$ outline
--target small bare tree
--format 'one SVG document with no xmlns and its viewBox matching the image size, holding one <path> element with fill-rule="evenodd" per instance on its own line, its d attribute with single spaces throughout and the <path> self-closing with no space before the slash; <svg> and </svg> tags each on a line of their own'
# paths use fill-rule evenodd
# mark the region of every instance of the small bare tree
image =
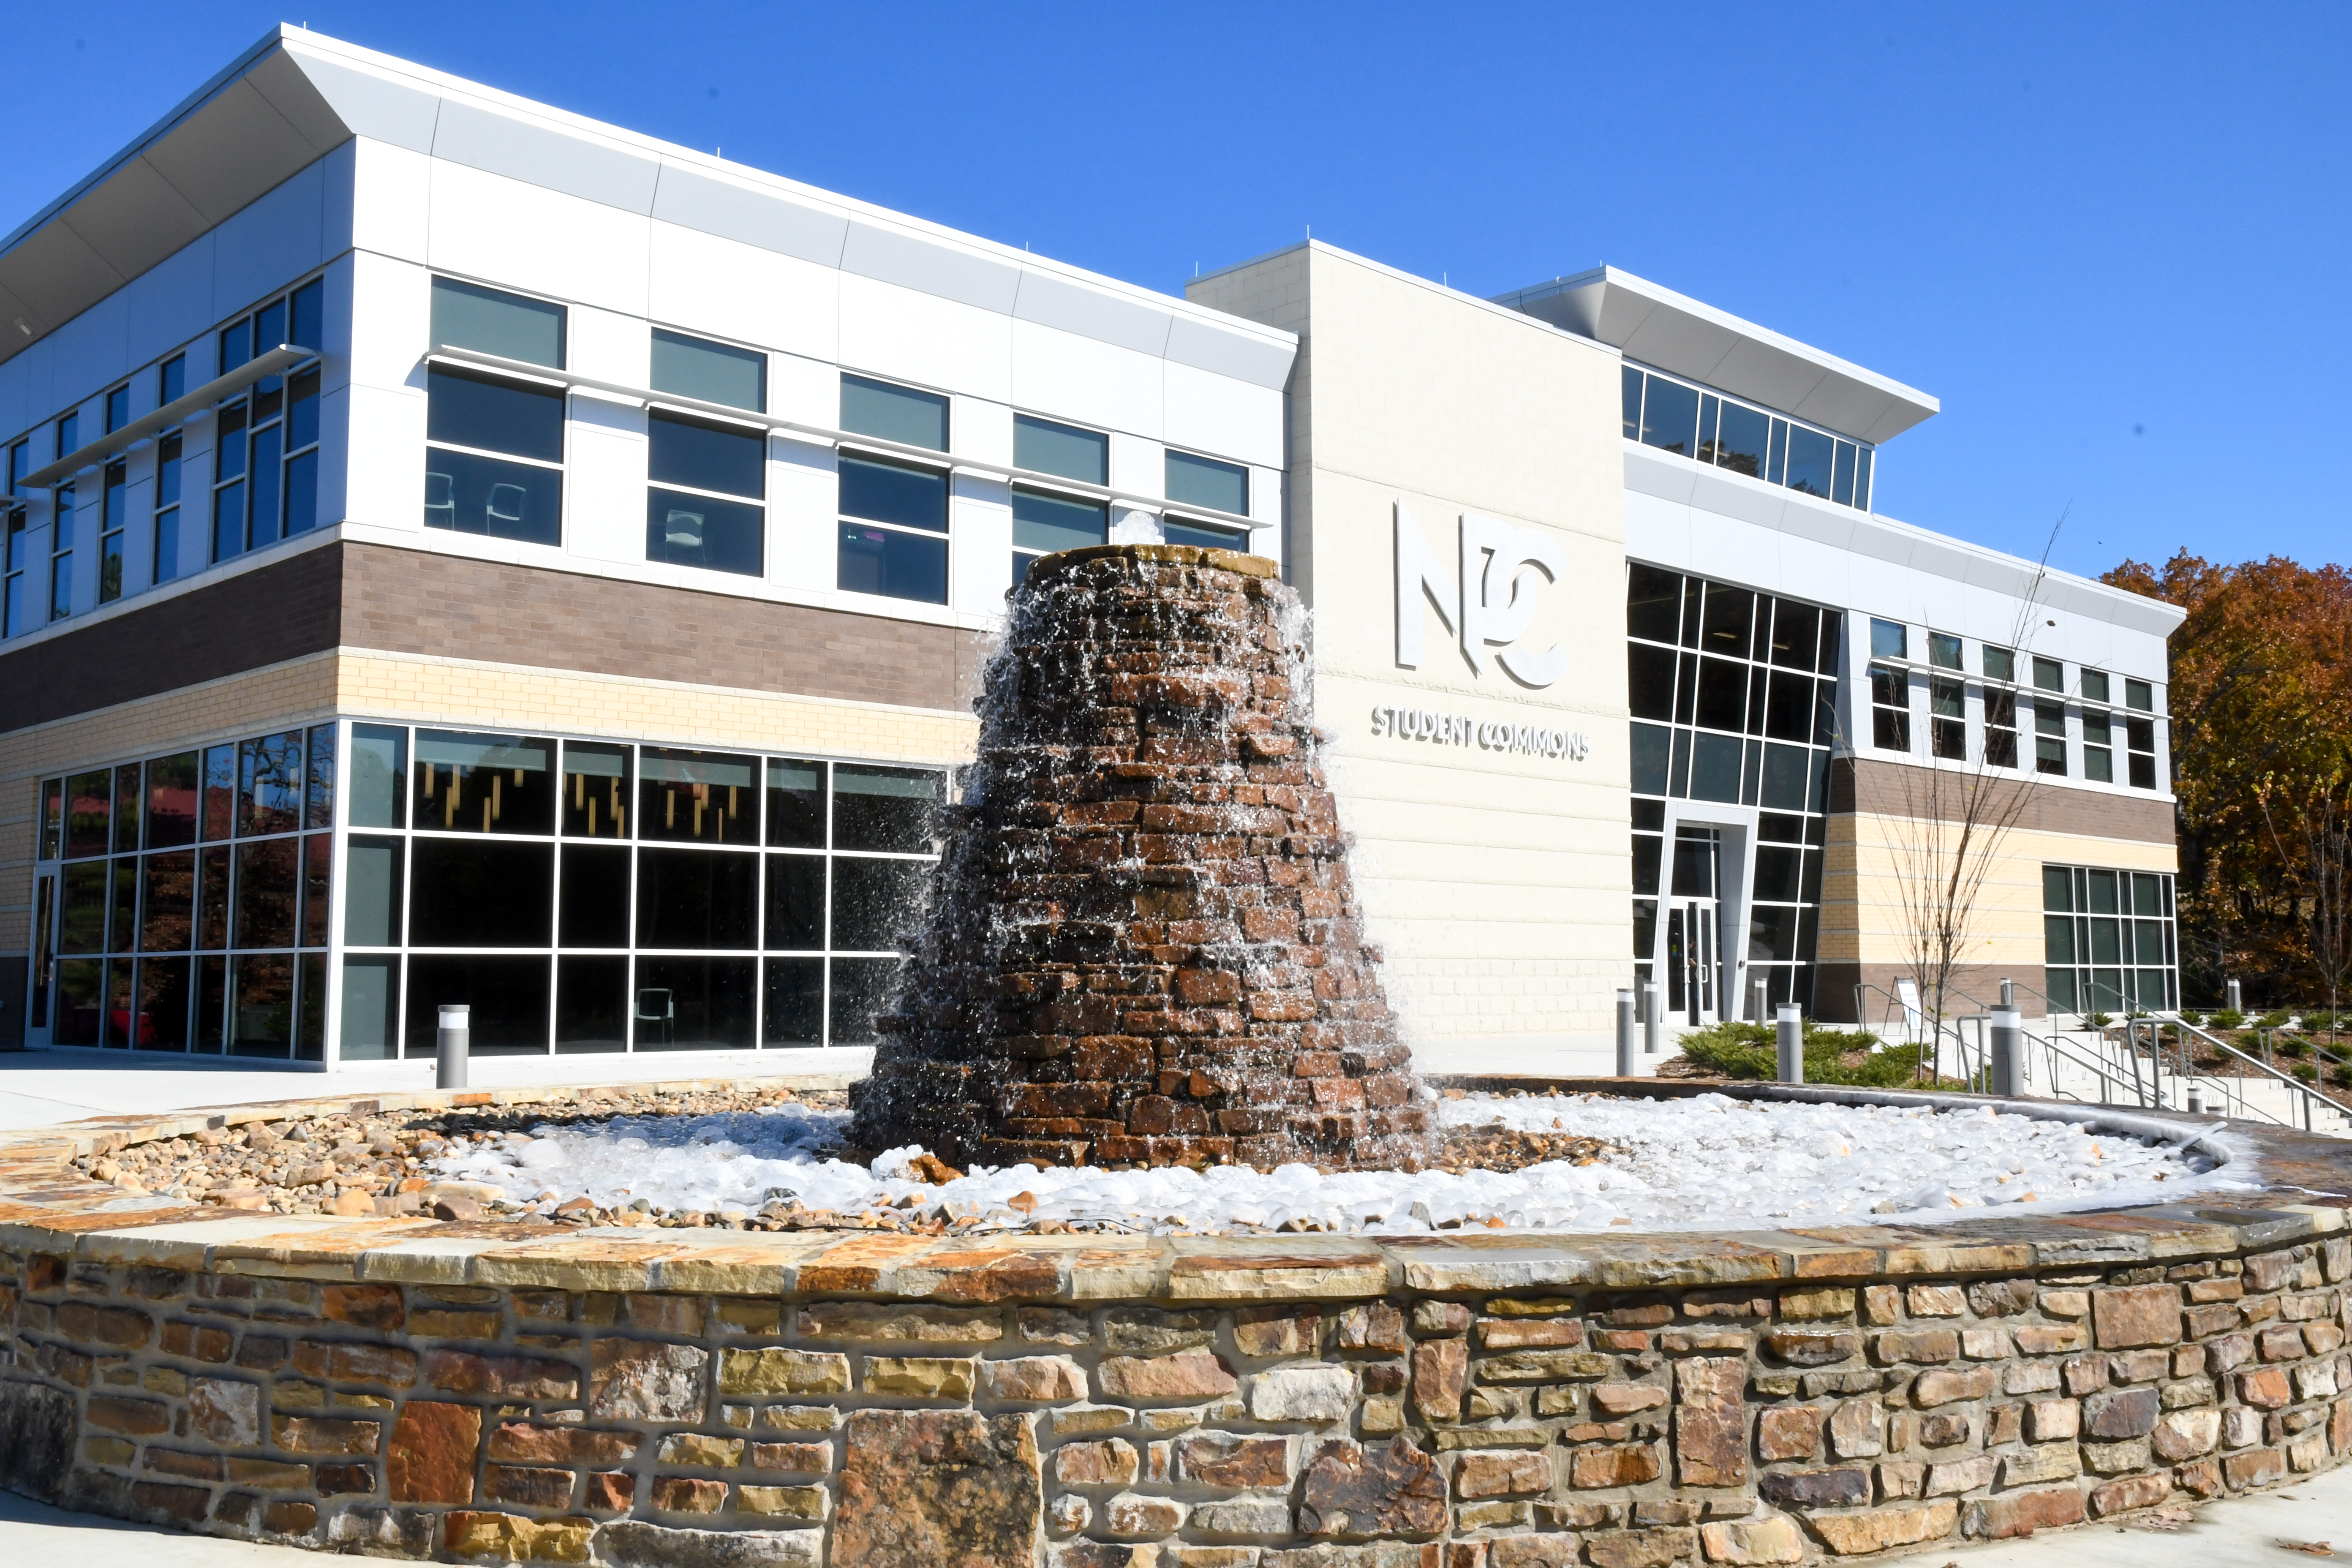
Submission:
<svg viewBox="0 0 2352 1568">
<path fill-rule="evenodd" d="M 1926 763 L 1906 763 L 1896 770 L 1900 782 L 1888 844 L 1897 881 L 1896 907 L 1906 971 L 1916 985 L 1936 1061 L 1940 1062 L 1942 1032 L 1952 1011 L 1954 974 L 1979 939 L 1980 907 L 1987 881 L 2003 858 L 2004 843 L 2030 808 L 2039 779 L 2032 759 L 2020 750 L 2029 740 L 2017 730 L 2014 694 L 1985 687 L 1988 709 L 2005 702 L 2014 742 L 2005 761 L 1996 760 L 1990 724 L 1972 753 L 1966 742 L 1965 676 L 1958 671 L 1950 679 L 1961 694 L 1961 712 L 1950 717 L 1939 714 L 1931 674 Z M 2061 515 L 2020 606 L 2009 642 L 2014 660 L 2028 659 L 2050 553 L 2064 519 Z M 1948 732 L 1938 734 L 1938 722 L 1958 725 L 1958 757 L 1945 754 Z"/>
</svg>

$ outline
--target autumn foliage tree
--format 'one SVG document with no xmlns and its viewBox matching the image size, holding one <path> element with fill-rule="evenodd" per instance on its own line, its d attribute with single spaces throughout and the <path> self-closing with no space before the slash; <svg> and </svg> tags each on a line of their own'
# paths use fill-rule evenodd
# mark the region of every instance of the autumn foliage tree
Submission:
<svg viewBox="0 0 2352 1568">
<path fill-rule="evenodd" d="M 2104 576 L 2109 584 L 2174 603 L 2188 614 L 2171 640 L 2168 707 L 2181 868 L 2178 887 L 2184 989 L 2193 997 L 2218 998 L 2224 978 L 2242 979 L 2251 1002 L 2336 1005 L 2352 970 L 2352 575 L 2335 564 L 2310 569 L 2281 557 L 2225 566 L 2183 552 L 2158 567 L 2128 560 Z"/>
</svg>

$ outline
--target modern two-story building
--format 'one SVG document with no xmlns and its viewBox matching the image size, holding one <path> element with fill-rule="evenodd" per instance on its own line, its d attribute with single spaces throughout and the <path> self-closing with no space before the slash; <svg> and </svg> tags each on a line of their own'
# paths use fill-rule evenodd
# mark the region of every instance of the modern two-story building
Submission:
<svg viewBox="0 0 2352 1568">
<path fill-rule="evenodd" d="M 1893 984 L 1915 782 L 1971 768 L 2021 794 L 1968 980 L 2010 973 L 2063 1010 L 2171 997 L 2170 821 L 2162 714 L 2166 607 L 1901 525 L 1869 510 L 1877 447 L 1935 408 L 1908 388 L 1614 271 L 1482 301 L 1321 246 L 1298 247 L 1161 294 L 603 125 L 300 30 L 275 32 L 1 244 L 0 1031 L 37 1045 L 223 1054 L 326 1065 L 429 1051 L 436 1006 L 469 1003 L 477 1050 L 563 1053 L 866 1045 L 933 852 L 930 818 L 975 736 L 970 701 L 1008 589 L 1039 552 L 1111 540 L 1187 542 L 1274 556 L 1312 606 L 1317 695 L 1391 992 L 1425 1053 L 1598 1037 L 1613 988 L 1645 974 L 1689 1022 L 1747 1007 L 1753 978 L 1835 1017 Z"/>
</svg>

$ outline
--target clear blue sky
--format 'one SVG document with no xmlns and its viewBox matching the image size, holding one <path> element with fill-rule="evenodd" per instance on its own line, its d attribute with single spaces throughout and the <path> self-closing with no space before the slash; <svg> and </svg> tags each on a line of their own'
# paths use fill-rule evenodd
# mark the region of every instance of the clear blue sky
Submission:
<svg viewBox="0 0 2352 1568">
<path fill-rule="evenodd" d="M 1643 6 L 1190 4 L 1181 6 L 377 4 L 298 0 L 299 11 L 213 3 L 26 7 L 12 25 L 8 156 L 0 162 L 0 232 L 54 197 L 281 18 L 571 110 L 1158 288 L 1314 234 L 1370 257 L 1486 295 L 1605 260 L 1935 394 L 1946 410 L 1881 454 L 1879 508 L 1891 515 L 2032 556 L 2065 511 L 2054 563 L 2096 573 L 2127 554 L 2352 560 L 2345 496 L 2352 351 L 2346 291 L 2352 11 L 2341 6 Z"/>
</svg>

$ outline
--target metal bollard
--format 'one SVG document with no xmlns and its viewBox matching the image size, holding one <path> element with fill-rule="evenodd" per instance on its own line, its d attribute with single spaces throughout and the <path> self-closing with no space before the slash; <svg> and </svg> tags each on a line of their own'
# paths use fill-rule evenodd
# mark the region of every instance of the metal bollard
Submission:
<svg viewBox="0 0 2352 1568">
<path fill-rule="evenodd" d="M 1778 1010 L 1778 1080 L 1783 1083 L 1801 1084 L 1804 1082 L 1801 1016 L 1799 1008 L 1794 1003 L 1780 1005 Z"/>
<path fill-rule="evenodd" d="M 1633 1044 L 1633 992 L 1629 988 L 1621 988 L 1616 993 L 1616 1076 L 1622 1078 L 1636 1076 L 1637 1070 Z"/>
<path fill-rule="evenodd" d="M 1653 1058 L 1660 1053 L 1660 1027 L 1661 987 L 1654 982 L 1644 984 L 1643 1035 L 1643 1056 Z"/>
<path fill-rule="evenodd" d="M 436 1088 L 442 1089 L 464 1089 L 467 1086 L 469 1048 L 469 1005 L 443 1005 L 438 1011 L 438 1028 L 436 1039 Z"/>
<path fill-rule="evenodd" d="M 2014 1008 L 2016 1005 L 2014 994 L 2014 980 L 2004 976 L 2000 983 L 2000 1006 L 2006 1008 Z"/>
<path fill-rule="evenodd" d="M 1753 982 L 1753 1020 L 1761 1025 L 1771 1016 L 1769 996 L 1770 981 L 1767 978 L 1759 978 Z"/>
<path fill-rule="evenodd" d="M 2024 1046 L 2021 1016 L 2013 1005 L 1992 1008 L 1990 1017 L 1990 1093 L 2014 1099 L 2023 1094 Z"/>
<path fill-rule="evenodd" d="M 2241 984 L 2240 981 L 2232 979 L 2227 982 L 2225 989 L 2227 1010 L 2242 1013 L 2243 1009 Z"/>
</svg>

